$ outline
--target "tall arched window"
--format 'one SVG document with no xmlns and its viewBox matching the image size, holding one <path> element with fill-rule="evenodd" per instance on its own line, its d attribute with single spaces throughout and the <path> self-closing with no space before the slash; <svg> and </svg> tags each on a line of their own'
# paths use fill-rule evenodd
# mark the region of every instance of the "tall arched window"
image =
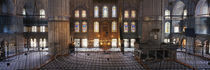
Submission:
<svg viewBox="0 0 210 70">
<path fill-rule="evenodd" d="M 79 32 L 80 30 L 79 22 L 75 22 L 75 32 Z"/>
<path fill-rule="evenodd" d="M 108 16 L 108 8 L 109 7 L 105 6 L 103 8 L 103 18 L 107 18 Z"/>
<path fill-rule="evenodd" d="M 26 11 L 27 10 L 23 9 L 22 14 L 24 16 L 26 16 Z"/>
<path fill-rule="evenodd" d="M 97 18 L 99 17 L 99 10 L 98 6 L 95 6 L 94 9 L 94 17 Z"/>
<path fill-rule="evenodd" d="M 74 12 L 76 18 L 79 18 L 80 14 L 79 16 L 79 10 L 75 10 L 75 14 Z"/>
<path fill-rule="evenodd" d="M 87 15 L 86 14 L 86 10 L 82 10 L 82 16 L 84 19 Z"/>
<path fill-rule="evenodd" d="M 112 32 L 117 32 L 117 23 L 118 22 L 114 21 L 112 23 Z"/>
<path fill-rule="evenodd" d="M 129 18 L 129 11 L 127 10 L 125 10 L 124 15 L 125 18 Z"/>
<path fill-rule="evenodd" d="M 128 30 L 128 22 L 124 22 L 124 32 L 126 32 L 127 34 Z"/>
<path fill-rule="evenodd" d="M 99 22 L 94 22 L 94 32 L 99 32 Z"/>
<path fill-rule="evenodd" d="M 40 11 L 40 18 L 45 18 L 45 11 L 46 10 L 42 9 Z"/>
<path fill-rule="evenodd" d="M 82 32 L 87 32 L 87 22 L 82 22 Z"/>
<path fill-rule="evenodd" d="M 136 12 L 137 11 L 133 10 L 131 12 L 131 17 L 134 18 L 136 17 Z"/>
<path fill-rule="evenodd" d="M 186 18 L 188 13 L 187 10 L 184 10 L 183 15 L 184 15 L 183 18 L 185 19 Z"/>
<path fill-rule="evenodd" d="M 170 24 L 171 23 L 167 22 L 165 24 L 165 33 L 170 33 Z"/>
<path fill-rule="evenodd" d="M 136 24 L 137 23 L 133 22 L 131 24 L 131 32 L 136 32 Z"/>
<path fill-rule="evenodd" d="M 165 10 L 165 19 L 170 19 L 170 11 L 169 10 Z"/>
<path fill-rule="evenodd" d="M 113 6 L 112 9 L 112 17 L 116 17 L 117 15 L 116 6 Z"/>
</svg>

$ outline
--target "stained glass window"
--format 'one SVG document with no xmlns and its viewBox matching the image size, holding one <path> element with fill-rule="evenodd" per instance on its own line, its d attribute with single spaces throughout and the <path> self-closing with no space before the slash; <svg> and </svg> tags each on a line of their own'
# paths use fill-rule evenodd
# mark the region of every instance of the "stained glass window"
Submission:
<svg viewBox="0 0 210 70">
<path fill-rule="evenodd" d="M 112 32 L 117 32 L 117 22 L 113 21 L 112 24 Z"/>
<path fill-rule="evenodd" d="M 80 31 L 79 27 L 80 29 L 79 22 L 75 22 L 75 32 L 79 32 Z"/>
<path fill-rule="evenodd" d="M 82 25 L 82 32 L 87 32 L 87 22 L 83 22 Z"/>
<path fill-rule="evenodd" d="M 132 22 L 131 25 L 131 32 L 136 32 L 136 26 L 135 22 Z"/>
<path fill-rule="evenodd" d="M 99 32 L 99 22 L 94 22 L 94 32 Z"/>
<path fill-rule="evenodd" d="M 112 9 L 112 17 L 116 17 L 117 16 L 116 7 L 117 6 L 113 6 Z"/>
<path fill-rule="evenodd" d="M 124 13 L 124 17 L 127 18 L 129 18 L 129 11 L 127 9 Z"/>
<path fill-rule="evenodd" d="M 170 24 L 171 23 L 167 22 L 165 24 L 165 33 L 170 33 Z"/>
<path fill-rule="evenodd" d="M 124 22 L 124 32 L 128 32 L 128 22 Z"/>
<path fill-rule="evenodd" d="M 137 11 L 133 10 L 131 12 L 131 17 L 134 18 L 136 17 L 136 12 Z"/>
<path fill-rule="evenodd" d="M 75 17 L 78 18 L 79 16 L 79 10 L 75 10 Z"/>
<path fill-rule="evenodd" d="M 97 18 L 99 17 L 99 10 L 98 6 L 95 6 L 94 9 L 94 17 Z"/>
<path fill-rule="evenodd" d="M 109 7 L 105 6 L 103 8 L 103 18 L 107 18 L 108 16 L 108 8 Z"/>
<path fill-rule="evenodd" d="M 82 17 L 85 18 L 86 16 L 86 10 L 82 10 Z"/>
</svg>

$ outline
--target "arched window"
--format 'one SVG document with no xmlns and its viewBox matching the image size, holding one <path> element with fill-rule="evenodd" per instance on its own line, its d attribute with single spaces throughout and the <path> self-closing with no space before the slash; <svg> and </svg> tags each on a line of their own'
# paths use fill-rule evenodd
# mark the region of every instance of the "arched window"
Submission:
<svg viewBox="0 0 210 70">
<path fill-rule="evenodd" d="M 127 10 L 125 10 L 124 15 L 125 18 L 129 18 L 129 11 Z"/>
<path fill-rule="evenodd" d="M 80 30 L 79 22 L 75 22 L 75 32 L 79 32 Z"/>
<path fill-rule="evenodd" d="M 184 10 L 183 15 L 184 20 L 186 18 L 188 13 L 187 10 Z"/>
<path fill-rule="evenodd" d="M 131 12 L 131 17 L 134 18 L 136 17 L 136 12 L 137 11 L 133 10 Z"/>
<path fill-rule="evenodd" d="M 97 18 L 99 17 L 99 10 L 98 6 L 95 6 L 94 9 L 94 17 Z"/>
<path fill-rule="evenodd" d="M 105 6 L 103 8 L 103 18 L 107 18 L 108 16 L 108 8 L 109 7 Z"/>
<path fill-rule="evenodd" d="M 26 16 L 26 11 L 27 10 L 23 9 L 22 14 L 24 16 Z"/>
<path fill-rule="evenodd" d="M 87 22 L 82 22 L 82 32 L 87 32 Z"/>
<path fill-rule="evenodd" d="M 131 32 L 136 32 L 136 24 L 137 23 L 133 22 L 131 24 Z"/>
<path fill-rule="evenodd" d="M 124 32 L 126 32 L 127 34 L 128 30 L 128 22 L 124 22 Z"/>
<path fill-rule="evenodd" d="M 118 22 L 114 21 L 112 23 L 112 32 L 117 32 L 117 23 Z"/>
<path fill-rule="evenodd" d="M 170 33 L 170 24 L 171 23 L 167 22 L 165 24 L 165 33 Z"/>
<path fill-rule="evenodd" d="M 94 22 L 94 32 L 99 32 L 99 22 Z"/>
<path fill-rule="evenodd" d="M 45 18 L 45 11 L 46 10 L 42 9 L 40 11 L 40 18 Z"/>
<path fill-rule="evenodd" d="M 196 7 L 195 14 L 196 17 L 205 17 L 210 15 L 210 13 L 209 8 L 210 10 L 208 3 L 209 0 L 199 0 L 199 1 Z"/>
<path fill-rule="evenodd" d="M 86 16 L 86 10 L 82 10 L 82 17 L 85 18 Z"/>
<path fill-rule="evenodd" d="M 75 17 L 78 18 L 79 18 L 80 14 L 79 16 L 79 10 L 75 10 Z"/>
<path fill-rule="evenodd" d="M 165 10 L 165 19 L 170 19 L 170 11 L 169 10 Z"/>
<path fill-rule="evenodd" d="M 116 6 L 113 6 L 112 9 L 112 17 L 116 17 L 117 15 Z"/>
</svg>

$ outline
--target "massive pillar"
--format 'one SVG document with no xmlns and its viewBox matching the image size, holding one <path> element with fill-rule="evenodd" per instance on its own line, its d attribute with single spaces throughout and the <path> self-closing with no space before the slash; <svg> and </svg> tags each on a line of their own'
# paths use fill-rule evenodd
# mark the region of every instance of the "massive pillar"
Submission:
<svg viewBox="0 0 210 70">
<path fill-rule="evenodd" d="M 68 48 L 70 41 L 70 33 L 69 29 L 70 31 L 69 15 L 69 0 L 48 0 L 48 20 L 49 18 L 48 27 L 48 35 L 49 35 L 48 37 L 50 55 L 54 56 L 55 55 L 63 55 L 68 54 L 69 46 Z"/>
</svg>

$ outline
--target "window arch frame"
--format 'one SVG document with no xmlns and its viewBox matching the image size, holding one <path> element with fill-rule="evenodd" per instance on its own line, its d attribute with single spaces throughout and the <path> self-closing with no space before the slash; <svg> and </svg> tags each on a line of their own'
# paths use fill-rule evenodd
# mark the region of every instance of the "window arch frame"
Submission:
<svg viewBox="0 0 210 70">
<path fill-rule="evenodd" d="M 108 6 L 104 5 L 106 6 L 103 6 L 102 11 L 102 17 L 104 18 L 108 18 L 109 16 L 109 12 L 108 8 L 109 10 Z"/>
</svg>

